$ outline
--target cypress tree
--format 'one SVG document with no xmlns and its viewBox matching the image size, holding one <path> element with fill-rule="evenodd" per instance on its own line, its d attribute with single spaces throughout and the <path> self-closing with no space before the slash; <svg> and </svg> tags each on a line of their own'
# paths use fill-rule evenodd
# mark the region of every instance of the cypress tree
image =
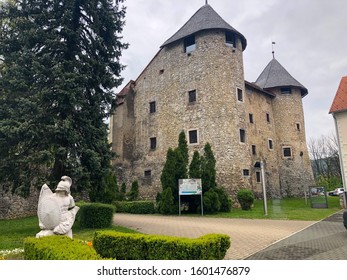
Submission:
<svg viewBox="0 0 347 280">
<path fill-rule="evenodd" d="M 189 166 L 189 178 L 201 179 L 202 172 L 201 171 L 201 157 L 199 152 L 198 151 L 194 151 L 193 155 L 192 160 Z"/>
<path fill-rule="evenodd" d="M 201 175 L 203 188 L 203 192 L 205 192 L 212 188 L 216 188 L 216 161 L 210 144 L 206 143 L 204 147 L 204 154 L 202 158 L 202 173 Z"/>
</svg>

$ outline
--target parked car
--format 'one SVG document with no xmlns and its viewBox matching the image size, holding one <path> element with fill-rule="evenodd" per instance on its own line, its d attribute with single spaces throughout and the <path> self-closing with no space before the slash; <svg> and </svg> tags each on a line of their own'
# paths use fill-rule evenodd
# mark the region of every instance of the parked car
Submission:
<svg viewBox="0 0 347 280">
<path fill-rule="evenodd" d="M 330 196 L 339 196 L 341 194 L 345 191 L 344 188 L 337 188 L 333 191 L 331 191 L 327 194 Z"/>
</svg>

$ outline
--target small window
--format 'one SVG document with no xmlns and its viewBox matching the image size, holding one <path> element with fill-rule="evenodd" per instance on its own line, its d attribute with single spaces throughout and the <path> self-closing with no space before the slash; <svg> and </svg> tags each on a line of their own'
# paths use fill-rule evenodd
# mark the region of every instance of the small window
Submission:
<svg viewBox="0 0 347 280">
<path fill-rule="evenodd" d="M 301 131 L 301 124 L 299 123 L 297 123 L 295 124 L 296 128 L 297 131 Z"/>
<path fill-rule="evenodd" d="M 282 87 L 281 89 L 280 87 L 281 94 L 291 94 L 292 92 L 291 88 L 289 87 Z"/>
<path fill-rule="evenodd" d="M 238 88 L 237 89 L 237 100 L 242 102 L 243 100 L 243 93 L 242 89 Z"/>
<path fill-rule="evenodd" d="M 253 114 L 250 113 L 249 116 L 249 122 L 253 124 L 254 123 Z"/>
<path fill-rule="evenodd" d="M 246 141 L 246 133 L 244 129 L 240 129 L 239 131 L 240 137 L 240 141 L 241 143 L 245 143 Z"/>
<path fill-rule="evenodd" d="M 157 147 L 157 141 L 156 137 L 151 137 L 150 140 L 150 148 L 151 150 L 155 150 Z"/>
<path fill-rule="evenodd" d="M 260 171 L 256 171 L 256 181 L 257 183 L 261 183 L 261 172 Z"/>
<path fill-rule="evenodd" d="M 249 169 L 243 169 L 243 176 L 245 177 L 249 177 L 250 176 L 250 172 Z"/>
<path fill-rule="evenodd" d="M 189 36 L 184 39 L 184 43 L 185 53 L 189 53 L 194 51 L 196 48 L 195 40 L 195 36 L 194 35 L 190 35 L 192 36 Z"/>
<path fill-rule="evenodd" d="M 273 148 L 273 140 L 272 139 L 268 139 L 268 147 L 271 151 Z"/>
<path fill-rule="evenodd" d="M 283 147 L 283 157 L 286 158 L 291 158 L 292 156 L 292 152 L 291 147 Z"/>
<path fill-rule="evenodd" d="M 151 171 L 152 170 L 145 170 L 144 173 L 144 177 L 146 178 L 150 178 L 152 176 Z"/>
<path fill-rule="evenodd" d="M 266 119 L 267 123 L 270 123 L 270 114 L 268 113 L 266 113 Z"/>
<path fill-rule="evenodd" d="M 226 31 L 225 34 L 225 43 L 230 46 L 233 47 L 237 46 L 236 45 L 236 38 L 235 34 L 229 31 Z"/>
<path fill-rule="evenodd" d="M 156 111 L 156 102 L 154 101 L 152 102 L 150 102 L 149 105 L 150 109 L 150 113 L 155 113 Z"/>
<path fill-rule="evenodd" d="M 256 155 L 257 154 L 256 149 L 256 145 L 252 145 L 252 155 Z"/>
<path fill-rule="evenodd" d="M 197 144 L 198 142 L 198 131 L 196 130 L 191 130 L 187 133 L 189 134 L 189 144 Z"/>
<path fill-rule="evenodd" d="M 192 90 L 188 92 L 188 99 L 189 103 L 193 103 L 196 102 L 196 90 Z"/>
</svg>

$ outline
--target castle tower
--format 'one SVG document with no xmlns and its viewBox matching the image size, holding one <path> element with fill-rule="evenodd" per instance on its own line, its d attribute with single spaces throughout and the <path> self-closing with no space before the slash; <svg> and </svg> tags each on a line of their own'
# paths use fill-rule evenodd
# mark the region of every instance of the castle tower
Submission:
<svg viewBox="0 0 347 280">
<path fill-rule="evenodd" d="M 306 141 L 304 121 L 304 115 L 302 102 L 302 98 L 308 94 L 308 90 L 288 73 L 286 69 L 274 58 L 273 58 L 263 71 L 256 81 L 255 84 L 267 91 L 272 93 L 276 96 L 273 100 L 273 116 L 267 115 L 268 122 L 274 122 L 276 134 L 276 139 L 273 140 L 272 144 L 277 153 L 279 168 L 279 174 L 281 194 L 285 196 L 293 196 L 302 195 L 307 186 L 314 184 L 312 170 L 309 158 Z"/>
</svg>

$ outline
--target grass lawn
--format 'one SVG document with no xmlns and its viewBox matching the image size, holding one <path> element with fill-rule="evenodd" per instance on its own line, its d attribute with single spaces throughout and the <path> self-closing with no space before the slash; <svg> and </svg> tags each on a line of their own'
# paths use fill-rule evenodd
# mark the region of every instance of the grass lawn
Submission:
<svg viewBox="0 0 347 280">
<path fill-rule="evenodd" d="M 267 209 L 268 207 L 268 216 L 264 215 L 263 201 L 259 200 L 255 201 L 254 205 L 250 211 L 244 211 L 240 209 L 234 209 L 229 213 L 221 213 L 213 215 L 204 215 L 208 217 L 233 218 L 264 219 L 277 219 L 300 220 L 310 220 L 315 221 L 323 219 L 340 210 L 338 197 L 328 197 L 328 209 L 321 209 L 311 208 L 309 200 L 307 204 L 305 203 L 305 199 L 299 199 L 295 198 L 291 199 L 275 200 L 268 200 Z M 37 216 L 19 219 L 9 220 L 0 220 L 0 259 L 22 259 L 23 251 L 15 252 L 9 255 L 4 252 L 7 250 L 13 250 L 19 248 L 21 251 L 23 247 L 23 242 L 26 237 L 35 236 L 40 230 L 38 226 L 38 220 Z M 82 229 L 75 225 L 73 226 L 73 234 L 74 238 L 86 241 L 92 241 L 95 231 L 101 229 Z M 133 230 L 117 226 L 112 226 L 110 229 L 123 232 L 137 232 Z"/>
<path fill-rule="evenodd" d="M 300 199 L 301 198 L 276 199 L 272 199 L 267 201 L 267 209 L 268 214 L 266 217 L 264 214 L 264 207 L 263 200 L 256 200 L 251 210 L 247 211 L 239 209 L 234 209 L 229 213 L 220 213 L 213 215 L 205 215 L 213 217 L 236 218 L 264 219 L 308 220 L 309 221 L 317 221 L 323 219 L 340 210 L 339 199 L 338 197 L 328 197 L 328 208 L 311 208 L 309 197 L 307 200 L 307 205 L 304 198 Z"/>
</svg>

